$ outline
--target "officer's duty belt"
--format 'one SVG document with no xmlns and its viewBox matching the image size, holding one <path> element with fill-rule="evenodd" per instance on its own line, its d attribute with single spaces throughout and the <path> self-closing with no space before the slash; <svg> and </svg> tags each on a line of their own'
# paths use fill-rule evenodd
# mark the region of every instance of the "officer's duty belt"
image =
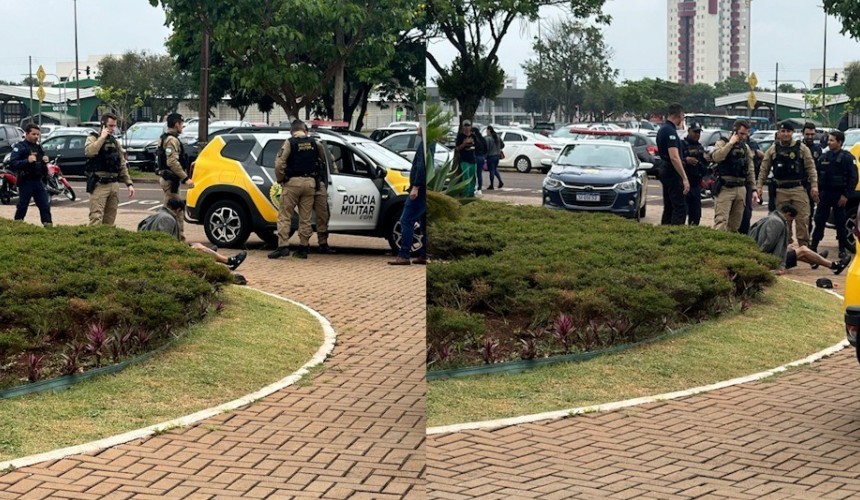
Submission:
<svg viewBox="0 0 860 500">
<path fill-rule="evenodd" d="M 723 177 L 724 187 L 733 188 L 745 186 L 746 180 L 742 178 L 736 177 L 731 177 L 727 176 Z"/>
<path fill-rule="evenodd" d="M 101 184 L 115 183 L 119 181 L 120 180 L 116 177 L 97 177 L 97 182 Z"/>
<path fill-rule="evenodd" d="M 783 182 L 777 181 L 777 188 L 784 189 L 788 189 L 792 188 L 801 187 L 803 182 L 799 181 L 785 181 Z"/>
</svg>

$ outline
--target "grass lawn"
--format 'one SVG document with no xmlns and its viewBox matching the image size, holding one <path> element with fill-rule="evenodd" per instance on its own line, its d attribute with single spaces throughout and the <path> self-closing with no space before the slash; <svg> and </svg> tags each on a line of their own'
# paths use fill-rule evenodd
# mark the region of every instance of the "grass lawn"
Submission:
<svg viewBox="0 0 860 500">
<path fill-rule="evenodd" d="M 653 344 L 580 363 L 559 364 L 512 375 L 499 374 L 437 381 L 428 384 L 427 408 L 428 426 L 434 426 L 523 415 L 610 402 L 680 390 L 751 374 L 803 358 L 844 339 L 842 302 L 835 297 L 802 284 L 780 279 L 774 286 L 767 288 L 745 313 L 728 314 L 717 320 L 696 325 L 686 334 Z"/>
<path fill-rule="evenodd" d="M 225 289 L 226 308 L 219 314 L 212 313 L 207 320 L 195 325 L 167 351 L 117 374 L 99 377 L 60 392 L 36 394 L 0 401 L 0 461 L 87 442 L 166 421 L 232 400 L 255 391 L 294 372 L 312 356 L 323 342 L 323 329 L 316 319 L 301 308 L 251 290 L 232 286 Z"/>
<path fill-rule="evenodd" d="M 147 171 L 147 173 L 136 168 L 129 168 L 129 173 L 130 177 L 134 180 L 141 179 L 157 179 L 160 177 L 154 173 L 156 172 Z"/>
</svg>

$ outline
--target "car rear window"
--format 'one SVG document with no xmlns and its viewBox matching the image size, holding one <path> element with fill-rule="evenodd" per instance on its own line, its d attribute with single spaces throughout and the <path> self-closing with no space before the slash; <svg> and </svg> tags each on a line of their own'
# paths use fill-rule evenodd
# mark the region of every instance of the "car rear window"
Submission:
<svg viewBox="0 0 860 500">
<path fill-rule="evenodd" d="M 239 161 L 244 161 L 249 155 L 256 143 L 252 138 L 251 140 L 235 140 L 228 143 L 221 151 L 222 158 L 223 157 Z"/>
<path fill-rule="evenodd" d="M 283 145 L 285 139 L 273 139 L 268 142 L 263 149 L 260 159 L 260 164 L 265 167 L 274 168 L 276 156 Z"/>
</svg>

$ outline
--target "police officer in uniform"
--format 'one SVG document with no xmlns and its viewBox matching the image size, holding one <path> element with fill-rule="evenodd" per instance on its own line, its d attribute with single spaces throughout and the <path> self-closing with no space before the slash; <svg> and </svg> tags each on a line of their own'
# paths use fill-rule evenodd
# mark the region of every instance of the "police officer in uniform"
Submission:
<svg viewBox="0 0 860 500">
<path fill-rule="evenodd" d="M 815 125 L 810 122 L 806 122 L 803 127 L 802 131 L 803 137 L 803 143 L 809 149 L 818 171 L 818 163 L 821 157 L 824 152 L 823 148 L 819 142 L 815 140 Z M 812 231 L 813 225 L 813 215 L 815 212 L 816 207 L 811 195 L 811 188 L 807 180 L 804 178 L 804 185 L 809 195 L 810 211 L 809 224 L 810 232 Z"/>
<path fill-rule="evenodd" d="M 704 146 L 699 142 L 702 130 L 702 126 L 698 123 L 693 123 L 688 129 L 688 133 L 682 142 L 683 150 L 682 155 L 685 161 L 685 168 L 690 185 L 690 189 L 686 196 L 686 201 L 689 225 L 699 225 L 701 218 L 701 183 L 702 179 L 706 173 L 708 163 L 705 154 Z"/>
<path fill-rule="evenodd" d="M 107 224 L 112 226 L 115 222 L 119 200 L 119 192 L 118 183 L 122 182 L 127 186 L 129 198 L 133 198 L 135 193 L 132 181 L 128 173 L 127 162 L 124 151 L 114 136 L 117 125 L 117 118 L 115 114 L 107 113 L 101 117 L 102 128 L 100 133 L 91 133 L 88 137 L 84 149 L 85 155 L 88 159 L 87 166 L 88 175 L 87 192 L 90 193 L 89 216 L 90 225 Z"/>
<path fill-rule="evenodd" d="M 714 225 L 715 229 L 731 232 L 739 232 L 747 199 L 747 185 L 751 188 L 754 184 L 754 163 L 752 153 L 746 142 L 750 129 L 750 124 L 744 120 L 737 120 L 733 125 L 733 135 L 728 139 L 721 137 L 717 142 L 711 157 L 716 164 L 715 205 Z"/>
<path fill-rule="evenodd" d="M 760 173 L 757 183 L 757 194 L 760 199 L 762 195 L 762 188 L 772 168 L 776 185 L 776 203 L 778 207 L 788 203 L 798 209 L 798 215 L 794 223 L 797 233 L 797 241 L 800 246 L 810 246 L 808 219 L 810 211 L 809 200 L 809 195 L 803 185 L 804 178 L 808 179 L 813 201 L 818 202 L 819 195 L 817 174 L 814 161 L 809 149 L 799 141 L 793 139 L 794 125 L 789 121 L 783 121 L 781 125 L 775 142 L 767 151 L 762 161 Z M 792 237 L 792 228 L 789 224 L 789 241 Z"/>
<path fill-rule="evenodd" d="M 858 174 L 854 157 L 848 152 L 842 149 L 845 137 L 843 132 L 835 130 L 829 134 L 828 151 L 821 156 L 818 165 L 818 178 L 820 190 L 820 200 L 815 215 L 814 231 L 812 237 L 811 249 L 817 252 L 817 247 L 824 234 L 825 225 L 832 209 L 836 228 L 837 238 L 839 245 L 839 259 L 846 259 L 847 251 L 851 249 L 847 239 L 846 228 L 846 215 L 845 206 L 848 201 L 848 195 L 854 192 L 858 181 Z"/>
<path fill-rule="evenodd" d="M 752 194 L 756 191 L 754 182 L 747 186 L 745 203 L 745 207 L 740 226 L 738 230 L 739 234 L 748 234 L 750 228 L 753 206 Z M 753 156 L 754 170 L 754 179 L 757 179 L 760 168 L 761 160 L 764 156 L 757 142 L 748 137 L 746 143 L 750 150 Z"/>
<path fill-rule="evenodd" d="M 275 163 L 276 180 L 282 185 L 281 202 L 278 215 L 278 248 L 269 254 L 269 258 L 279 258 L 289 255 L 288 241 L 290 233 L 292 214 L 297 205 L 299 212 L 299 228 L 300 248 L 296 253 L 296 257 L 307 258 L 309 247 L 309 240 L 312 233 L 311 219 L 315 194 L 321 187 L 323 173 L 319 165 L 325 165 L 326 159 L 324 146 L 306 134 L 304 122 L 297 120 L 291 123 L 291 138 L 285 142 L 278 154 Z"/>
<path fill-rule="evenodd" d="M 319 246 L 318 251 L 323 254 L 333 254 L 337 252 L 328 245 L 328 225 L 330 218 L 330 210 L 328 202 L 327 188 L 328 184 L 328 165 L 324 161 L 320 168 L 320 176 L 319 189 L 315 192 L 313 210 L 316 216 L 317 236 Z M 327 150 L 326 153 L 332 163 L 335 163 Z M 308 130 L 307 126 L 303 123 L 305 133 L 307 134 Z"/>
<path fill-rule="evenodd" d="M 684 117 L 683 109 L 680 104 L 674 103 L 669 106 L 667 119 L 658 132 L 656 140 L 658 149 L 658 153 L 662 161 L 660 169 L 660 179 L 663 186 L 663 201 L 664 207 L 661 224 L 684 225 L 687 216 L 686 197 L 690 190 L 690 184 L 681 158 L 682 146 L 678 136 L 677 127 L 683 123 Z"/>
<path fill-rule="evenodd" d="M 179 193 L 180 184 L 184 184 L 189 188 L 194 188 L 194 182 L 188 176 L 187 172 L 190 166 L 187 156 L 184 151 L 184 147 L 178 137 L 184 127 L 184 118 L 179 113 L 172 113 L 167 116 L 167 132 L 161 135 L 156 154 L 156 173 L 161 177 L 160 184 L 164 194 L 163 199 L 164 207 L 169 199 L 183 200 Z M 178 221 L 181 241 L 185 241 L 183 216 Z"/>
<path fill-rule="evenodd" d="M 19 197 L 14 220 L 24 220 L 28 210 L 31 199 L 34 199 L 39 211 L 42 224 L 46 227 L 52 226 L 52 218 L 50 208 L 50 200 L 42 179 L 48 175 L 47 164 L 49 159 L 39 145 L 40 129 L 36 124 L 28 124 L 25 128 L 25 140 L 17 143 L 12 149 L 10 157 L 10 166 L 17 176 L 16 182 L 19 190 Z"/>
</svg>

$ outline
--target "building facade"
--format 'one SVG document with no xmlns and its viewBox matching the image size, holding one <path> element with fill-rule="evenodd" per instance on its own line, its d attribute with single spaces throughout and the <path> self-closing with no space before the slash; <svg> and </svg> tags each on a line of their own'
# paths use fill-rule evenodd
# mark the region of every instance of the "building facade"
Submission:
<svg viewBox="0 0 860 500">
<path fill-rule="evenodd" d="M 495 100 L 483 99 L 474 116 L 474 121 L 483 124 L 497 124 L 501 125 L 518 124 L 525 124 L 532 125 L 534 120 L 533 115 L 525 111 L 524 106 L 525 89 L 505 88 Z M 427 87 L 427 104 L 440 104 L 443 112 L 450 112 L 458 122 L 460 113 L 457 101 L 446 102 L 442 100 L 437 87 Z"/>
<path fill-rule="evenodd" d="M 699 83 L 714 84 L 741 73 L 749 75 L 750 59 L 749 43 L 750 39 L 750 0 L 667 0 L 668 23 L 667 66 L 668 80 L 686 84 Z"/>
</svg>

